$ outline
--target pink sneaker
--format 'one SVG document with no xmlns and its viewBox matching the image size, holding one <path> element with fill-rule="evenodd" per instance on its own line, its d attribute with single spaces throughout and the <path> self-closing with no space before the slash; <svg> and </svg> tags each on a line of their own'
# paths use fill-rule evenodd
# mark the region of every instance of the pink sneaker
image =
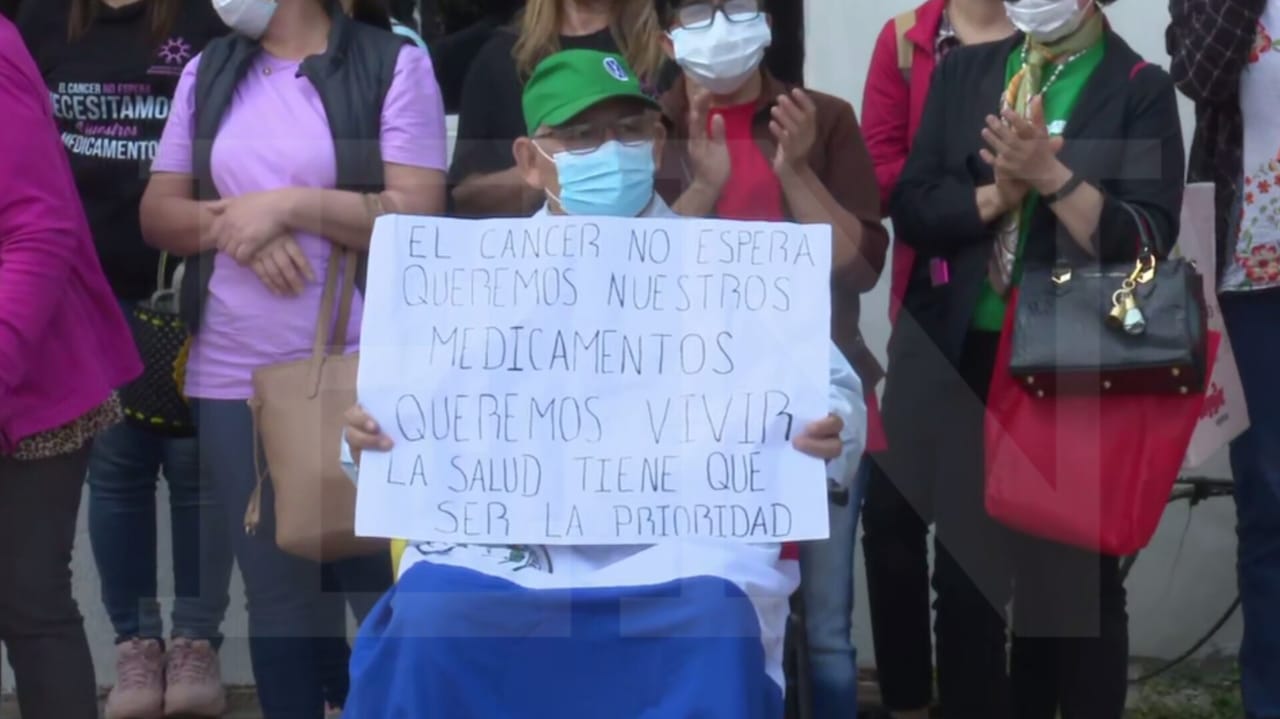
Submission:
<svg viewBox="0 0 1280 719">
<path fill-rule="evenodd" d="M 203 717 L 219 717 L 226 711 L 226 694 L 222 682 L 218 655 L 209 642 L 203 640 L 195 641 L 179 638 L 172 641 L 167 660 L 166 675 L 168 687 L 164 697 L 164 716 Z"/>
<path fill-rule="evenodd" d="M 164 680 L 164 661 L 160 641 L 134 639 L 117 645 L 117 682 L 109 694 L 105 708 L 105 719 L 160 719 L 163 715 Z"/>
</svg>

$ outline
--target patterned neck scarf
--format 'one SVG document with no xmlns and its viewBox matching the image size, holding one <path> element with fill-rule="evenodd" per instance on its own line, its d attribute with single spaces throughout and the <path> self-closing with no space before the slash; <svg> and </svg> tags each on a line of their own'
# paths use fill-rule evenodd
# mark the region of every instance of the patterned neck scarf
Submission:
<svg viewBox="0 0 1280 719">
<path fill-rule="evenodd" d="M 1012 110 L 1025 118 L 1029 115 L 1032 100 L 1046 92 L 1065 68 L 1101 40 L 1105 29 L 1105 22 L 1101 12 L 1096 12 L 1073 33 L 1050 44 L 1037 43 L 1028 36 L 1024 50 L 1023 66 L 1012 78 L 1002 96 L 1002 110 Z M 997 293 L 1005 295 L 1011 285 L 1021 237 L 1021 206 L 1010 211 L 1001 223 L 988 267 L 988 278 Z"/>
</svg>

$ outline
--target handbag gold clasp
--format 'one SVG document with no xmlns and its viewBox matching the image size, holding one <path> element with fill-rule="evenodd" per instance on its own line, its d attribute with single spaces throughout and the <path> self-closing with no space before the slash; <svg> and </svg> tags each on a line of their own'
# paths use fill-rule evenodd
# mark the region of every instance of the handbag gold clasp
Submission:
<svg viewBox="0 0 1280 719">
<path fill-rule="evenodd" d="M 1051 275 L 1051 280 L 1054 285 L 1060 287 L 1068 283 L 1072 278 L 1073 271 L 1071 265 L 1059 264 L 1053 268 Z"/>
<path fill-rule="evenodd" d="M 1157 261 L 1154 253 L 1150 252 L 1145 252 L 1136 261 L 1134 270 L 1129 277 L 1130 281 L 1137 285 L 1147 284 L 1155 278 Z"/>
</svg>

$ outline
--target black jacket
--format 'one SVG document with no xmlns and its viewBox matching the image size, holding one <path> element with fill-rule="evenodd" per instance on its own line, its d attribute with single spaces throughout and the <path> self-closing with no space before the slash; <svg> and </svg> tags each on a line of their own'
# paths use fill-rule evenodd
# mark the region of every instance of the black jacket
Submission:
<svg viewBox="0 0 1280 719">
<path fill-rule="evenodd" d="M 972 320 L 994 239 L 994 226 L 981 223 L 975 200 L 976 188 L 993 183 L 993 171 L 978 155 L 986 115 L 998 113 L 1008 56 L 1023 40 L 1020 35 L 1005 41 L 956 49 L 939 68 L 926 103 L 922 122 L 890 205 L 897 236 L 920 254 L 904 300 L 904 307 L 948 356 L 955 359 Z M 1159 251 L 1169 252 L 1177 238 L 1183 186 L 1184 153 L 1174 85 L 1165 71 L 1147 64 L 1118 36 L 1108 30 L 1104 57 L 1085 87 L 1064 132 L 1065 144 L 1059 158 L 1077 174 L 1102 191 L 1106 201 L 1094 245 L 1101 261 L 1119 261 L 1135 258 L 1138 229 L 1122 202 L 1141 208 L 1150 219 Z M 1051 263 L 1062 252 L 1076 265 L 1087 260 L 1048 207 L 1041 204 L 1032 218 L 1023 260 L 1028 263 Z M 929 278 L 929 258 L 939 257 L 948 261 L 951 281 L 935 288 Z"/>
<path fill-rule="evenodd" d="M 398 57 L 405 40 L 385 29 L 348 18 L 335 3 L 331 3 L 332 26 L 326 52 L 305 59 L 297 73 L 312 83 L 322 101 L 333 138 L 338 189 L 369 193 L 384 190 L 383 164 L 380 148 L 382 106 L 393 80 Z M 196 104 L 193 155 L 194 192 L 197 199 L 209 200 L 218 198 L 212 177 L 211 149 L 236 88 L 262 50 L 258 42 L 236 33 L 211 42 L 201 55 L 196 75 Z M 214 263 L 215 250 L 188 259 L 181 289 L 181 312 L 192 333 L 198 331 Z M 358 282 L 363 288 L 365 259 L 362 255 Z"/>
<path fill-rule="evenodd" d="M 895 331 L 889 350 L 890 365 L 884 401 L 886 422 L 893 444 L 895 423 L 908 433 L 932 397 L 930 378 L 957 365 L 972 322 L 994 240 L 994 226 L 981 222 L 975 202 L 976 188 L 993 183 L 993 171 L 978 155 L 986 115 L 998 113 L 1009 54 L 1024 40 L 1021 34 L 1000 42 L 959 48 L 949 55 L 936 72 L 913 147 L 890 204 L 897 237 L 919 253 L 903 302 L 906 331 Z M 1084 88 L 1064 133 L 1065 145 L 1059 156 L 1066 165 L 1101 191 L 1106 201 L 1094 245 L 1099 259 L 1091 259 L 1073 242 L 1050 209 L 1041 202 L 1031 220 L 1023 257 L 1025 264 L 1050 264 L 1061 255 L 1075 264 L 1132 260 L 1137 255 L 1139 231 L 1132 216 L 1120 203 L 1143 210 L 1150 220 L 1158 253 L 1168 253 L 1177 239 L 1183 189 L 1184 151 L 1174 86 L 1168 74 L 1144 60 L 1108 28 L 1104 58 Z M 949 282 L 935 287 L 930 277 L 930 258 L 945 259 L 949 268 Z"/>
</svg>

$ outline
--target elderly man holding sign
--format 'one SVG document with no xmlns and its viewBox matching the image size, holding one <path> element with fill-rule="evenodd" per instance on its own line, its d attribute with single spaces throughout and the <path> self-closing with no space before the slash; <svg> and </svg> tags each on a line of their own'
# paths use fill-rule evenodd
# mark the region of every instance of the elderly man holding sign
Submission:
<svg viewBox="0 0 1280 719">
<path fill-rule="evenodd" d="M 401 560 L 399 581 L 362 628 L 353 656 L 349 719 L 390 716 L 696 716 L 746 719 L 782 716 L 782 641 L 789 596 L 799 584 L 794 540 L 825 537 L 827 479 L 847 483 L 864 445 L 865 412 L 860 381 L 827 337 L 831 228 L 678 219 L 654 192 L 654 175 L 665 135 L 656 109 L 619 56 L 575 49 L 551 56 L 537 68 L 523 92 L 528 134 L 513 149 L 526 180 L 549 199 L 534 219 L 480 222 L 386 217 L 374 236 L 367 307 L 384 315 L 369 319 L 361 357 L 360 406 L 348 412 L 347 441 L 360 470 L 359 532 L 415 538 Z"/>
</svg>

